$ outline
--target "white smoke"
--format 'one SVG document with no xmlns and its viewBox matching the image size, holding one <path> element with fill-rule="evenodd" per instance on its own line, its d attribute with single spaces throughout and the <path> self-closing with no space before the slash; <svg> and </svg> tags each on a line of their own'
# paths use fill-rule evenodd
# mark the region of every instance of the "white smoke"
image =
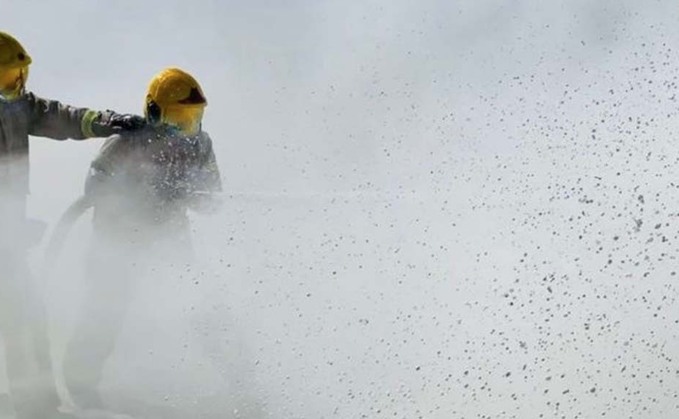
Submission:
<svg viewBox="0 0 679 419">
<path fill-rule="evenodd" d="M 139 113 L 149 77 L 165 66 L 178 65 L 197 76 L 208 98 L 204 127 L 213 138 L 226 189 L 223 209 L 215 215 L 192 218 L 198 264 L 180 269 L 159 265 L 138 286 L 123 335 L 108 366 L 102 393 L 114 404 L 132 398 L 193 418 L 351 418 L 589 417 L 593 416 L 674 418 L 677 410 L 675 246 L 677 148 L 675 143 L 677 11 L 673 2 L 488 0 L 472 2 L 236 2 L 120 1 L 104 6 L 85 1 L 4 1 L 1 6 L 4 29 L 16 35 L 34 56 L 29 88 L 40 95 L 83 106 Z M 89 163 L 102 141 L 60 143 L 34 138 L 30 214 L 54 225 L 62 210 L 80 194 Z M 55 360 L 61 359 L 82 290 L 82 261 L 91 230 L 85 217 L 72 233 L 58 270 L 48 286 Z M 31 258 L 37 273 L 42 256 L 38 247 Z"/>
</svg>

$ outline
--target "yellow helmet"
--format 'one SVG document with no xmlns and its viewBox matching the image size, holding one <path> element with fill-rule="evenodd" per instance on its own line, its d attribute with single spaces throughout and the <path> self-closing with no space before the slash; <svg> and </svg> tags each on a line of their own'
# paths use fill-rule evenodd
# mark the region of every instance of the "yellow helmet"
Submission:
<svg viewBox="0 0 679 419">
<path fill-rule="evenodd" d="M 25 86 L 28 76 L 28 67 L 32 62 L 31 58 L 26 52 L 22 45 L 12 36 L 4 32 L 0 32 L 0 94 L 8 99 L 12 99 L 18 97 L 24 92 Z"/>
<path fill-rule="evenodd" d="M 14 37 L 4 32 L 0 32 L 0 72 L 9 69 L 21 67 L 26 67 L 31 64 L 32 60 L 23 47 Z"/>
<path fill-rule="evenodd" d="M 149 85 L 146 97 L 145 116 L 153 124 L 167 124 L 175 126 L 185 134 L 194 135 L 199 131 L 204 109 L 207 105 L 204 93 L 194 77 L 179 68 L 170 67 L 163 70 L 154 76 Z"/>
</svg>

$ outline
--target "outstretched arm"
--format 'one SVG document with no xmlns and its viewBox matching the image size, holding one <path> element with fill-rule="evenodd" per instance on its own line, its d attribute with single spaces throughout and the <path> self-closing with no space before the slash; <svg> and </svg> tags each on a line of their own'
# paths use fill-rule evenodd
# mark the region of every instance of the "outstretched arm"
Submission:
<svg viewBox="0 0 679 419">
<path fill-rule="evenodd" d="M 27 96 L 31 110 L 31 121 L 29 134 L 61 140 L 70 139 L 80 140 L 93 137 L 106 137 L 121 131 L 139 129 L 145 125 L 145 120 L 140 116 L 124 114 L 118 114 L 112 111 L 97 111 L 85 108 L 79 108 L 63 104 L 57 101 L 40 98 L 30 93 Z"/>
</svg>

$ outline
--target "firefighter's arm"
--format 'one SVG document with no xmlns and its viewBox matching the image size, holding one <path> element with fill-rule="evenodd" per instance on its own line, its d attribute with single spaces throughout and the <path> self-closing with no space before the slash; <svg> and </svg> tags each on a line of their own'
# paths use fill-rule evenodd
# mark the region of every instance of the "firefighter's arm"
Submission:
<svg viewBox="0 0 679 419">
<path fill-rule="evenodd" d="M 28 97 L 32 112 L 30 135 L 47 137 L 59 140 L 71 139 L 80 140 L 95 137 L 107 137 L 113 134 L 128 130 L 135 130 L 145 126 L 145 120 L 140 116 L 125 114 L 118 114 L 112 111 L 97 111 L 85 108 L 79 108 L 64 104 L 54 100 L 42 99 L 29 92 Z"/>
<path fill-rule="evenodd" d="M 190 204 L 191 209 L 201 212 L 214 212 L 221 206 L 221 197 L 219 193 L 222 191 L 222 183 L 219 169 L 210 138 L 206 135 L 205 147 L 201 164 L 199 168 L 199 172 L 196 177 L 196 183 L 194 186 L 194 192 Z"/>
<path fill-rule="evenodd" d="M 201 166 L 201 177 L 203 184 L 201 189 L 211 192 L 222 192 L 222 184 L 220 172 L 212 145 L 211 141 L 208 141 L 207 144 L 205 156 Z"/>
</svg>

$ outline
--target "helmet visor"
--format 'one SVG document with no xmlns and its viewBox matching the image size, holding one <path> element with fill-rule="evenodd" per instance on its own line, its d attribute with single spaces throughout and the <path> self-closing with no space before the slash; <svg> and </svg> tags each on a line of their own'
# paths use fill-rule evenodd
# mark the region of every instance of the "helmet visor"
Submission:
<svg viewBox="0 0 679 419">
<path fill-rule="evenodd" d="M 23 94 L 24 92 L 25 86 L 29 71 L 27 67 L 17 67 L 4 70 L 0 70 L 0 94 L 7 99 L 14 99 Z"/>
<path fill-rule="evenodd" d="M 178 127 L 184 134 L 193 135 L 199 132 L 205 105 L 173 105 L 166 108 L 163 113 L 162 122 Z"/>
</svg>

